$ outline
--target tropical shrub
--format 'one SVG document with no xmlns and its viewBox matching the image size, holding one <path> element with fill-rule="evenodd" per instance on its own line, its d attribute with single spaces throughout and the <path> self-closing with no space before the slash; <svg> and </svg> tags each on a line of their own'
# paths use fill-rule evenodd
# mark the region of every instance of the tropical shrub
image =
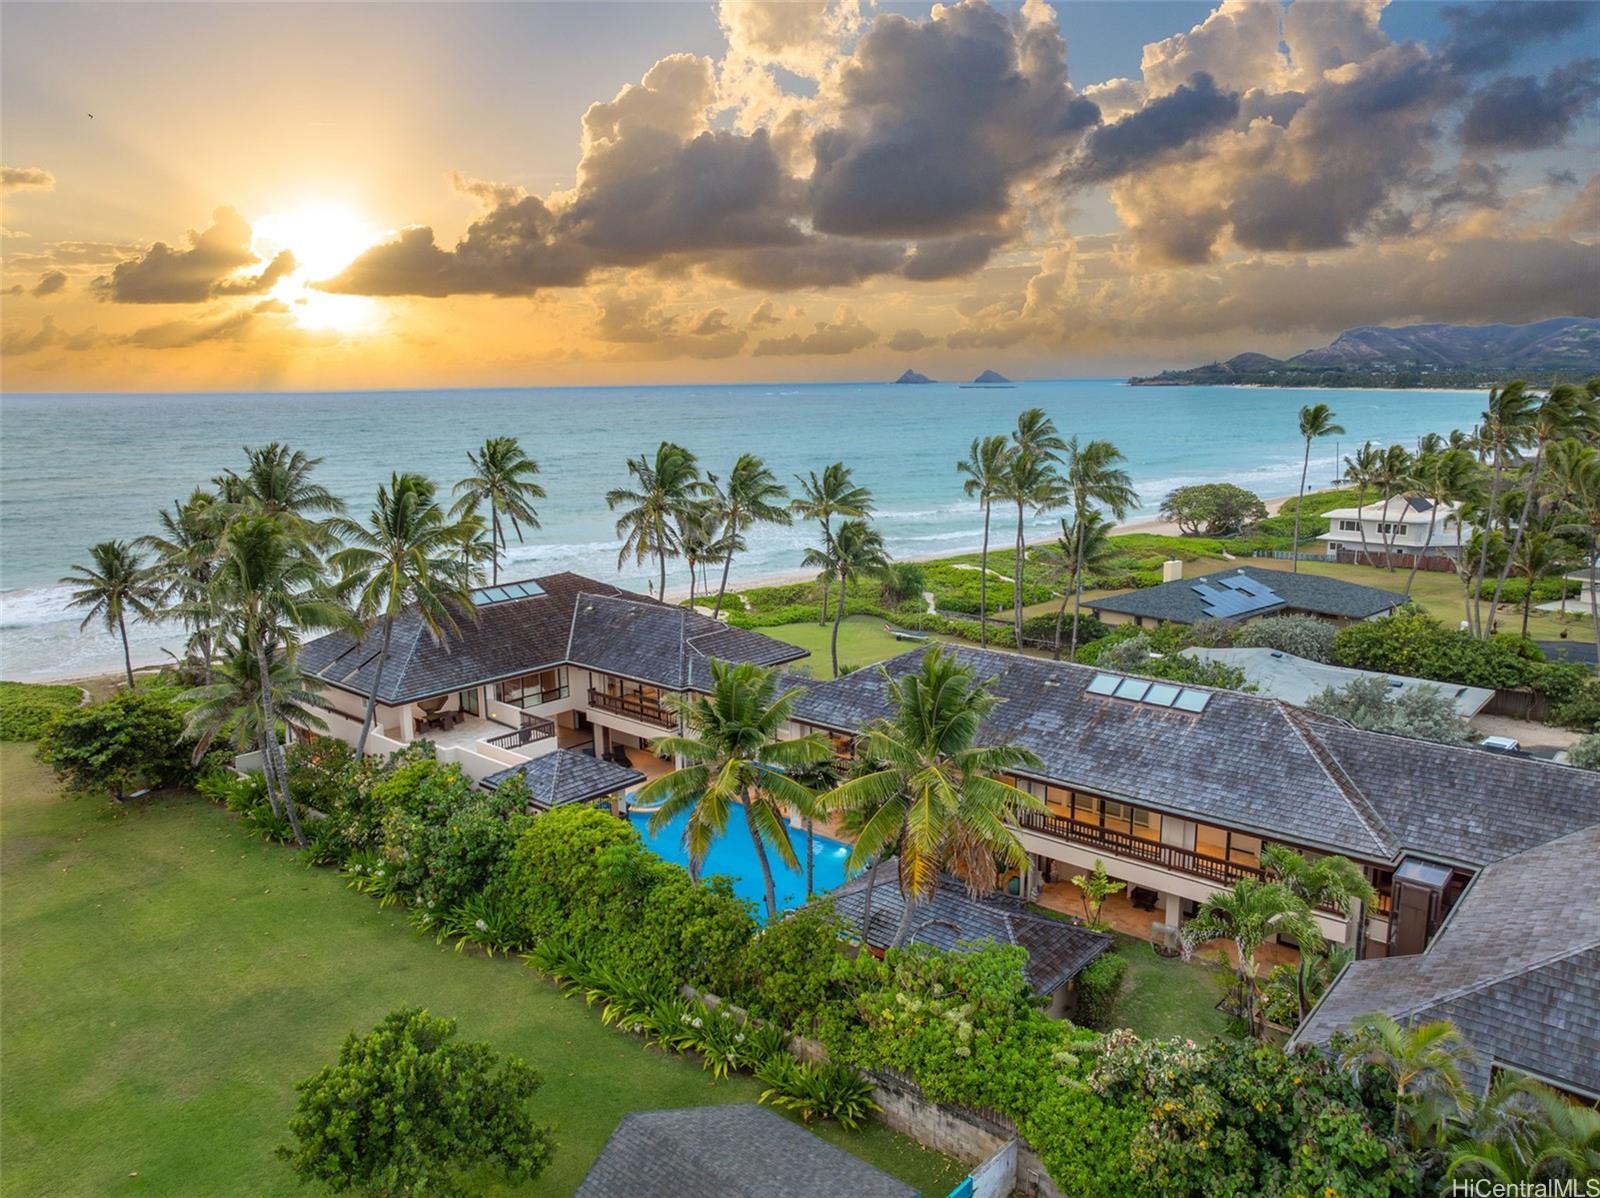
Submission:
<svg viewBox="0 0 1600 1198">
<path fill-rule="evenodd" d="M 0 683 L 0 741 L 24 741 L 37 739 L 51 720 L 61 713 L 78 707 L 83 701 L 83 692 L 76 686 L 43 685 L 6 681 Z"/>
<path fill-rule="evenodd" d="M 1077 992 L 1076 1021 L 1083 1026 L 1097 1030 L 1107 1030 L 1112 1026 L 1116 1006 L 1121 994 L 1128 967 L 1128 960 L 1118 952 L 1112 951 L 1103 954 L 1083 970 L 1076 979 Z"/>
<path fill-rule="evenodd" d="M 815 1118 L 832 1119 L 848 1130 L 859 1130 L 871 1113 L 881 1108 L 872 1098 L 873 1084 L 859 1070 L 829 1062 L 817 1064 L 798 1060 L 787 1054 L 777 1054 L 756 1069 L 755 1077 L 765 1088 L 758 1098 L 760 1102 L 782 1107 L 799 1115 L 808 1124 Z"/>
<path fill-rule="evenodd" d="M 176 785 L 193 779 L 195 771 L 189 760 L 190 746 L 185 739 L 183 711 L 169 690 L 141 689 L 119 692 L 106 701 L 61 712 L 44 729 L 36 749 L 40 760 L 51 767 L 71 793 L 108 795 L 120 802 L 131 789 Z"/>
<path fill-rule="evenodd" d="M 1568 760 L 1571 765 L 1586 770 L 1600 770 L 1600 734 L 1591 734 L 1574 745 L 1568 752 Z"/>
<path fill-rule="evenodd" d="M 486 1170 L 511 1185 L 538 1177 L 554 1151 L 550 1131 L 533 1123 L 526 1104 L 542 1083 L 538 1073 L 515 1057 L 501 1057 L 485 1042 L 455 1042 L 456 1023 L 412 1007 L 392 1010 L 370 1034 L 348 1036 L 335 1062 L 297 1085 L 299 1097 L 289 1127 L 292 1140 L 276 1152 L 304 1180 L 320 1182 L 336 1193 L 353 1192 L 381 1198 L 403 1194 L 426 1194 L 454 1198 L 478 1191 L 467 1184 L 468 1176 Z"/>
<path fill-rule="evenodd" d="M 1183 654 L 1184 642 L 1181 635 L 1166 630 L 1182 626 L 1166 626 L 1151 630 L 1138 630 L 1129 624 L 1114 629 L 1111 635 L 1081 647 L 1076 659 L 1081 663 L 1095 665 L 1109 670 L 1192 685 L 1209 686 L 1221 689 L 1248 689 L 1243 671 L 1218 661 L 1202 660 Z"/>
<path fill-rule="evenodd" d="M 1600 732 L 1600 679 L 1590 679 L 1571 697 L 1557 705 L 1552 711 L 1549 723 L 1590 732 Z"/>
<path fill-rule="evenodd" d="M 831 903 L 824 901 L 795 910 L 768 924 L 748 945 L 742 961 L 741 999 L 756 1013 L 804 1035 L 827 998 L 835 961 L 840 957 L 842 923 Z"/>
<path fill-rule="evenodd" d="M 1334 661 L 1340 665 L 1481 687 L 1510 689 L 1530 687 L 1548 694 L 1557 702 L 1565 702 L 1580 691 L 1586 674 L 1582 666 L 1546 662 L 1544 652 L 1530 640 L 1502 634 L 1482 640 L 1465 631 L 1447 627 L 1424 612 L 1413 609 L 1398 612 L 1384 619 L 1355 622 L 1339 630 L 1335 636 Z"/>
<path fill-rule="evenodd" d="M 1217 482 L 1180 487 L 1168 494 L 1162 502 L 1161 517 L 1176 523 L 1185 535 L 1228 536 L 1234 535 L 1266 518 L 1266 509 L 1258 495 L 1231 483 Z"/>
<path fill-rule="evenodd" d="M 1532 589 L 1532 602 L 1557 602 L 1564 597 L 1571 598 L 1582 592 L 1582 582 L 1561 577 L 1545 577 L 1534 579 Z M 1500 594 L 1502 604 L 1519 605 L 1528 597 L 1529 581 L 1526 577 L 1511 577 L 1506 579 Z M 1488 599 L 1493 598 L 1499 578 L 1488 578 L 1480 586 L 1479 593 L 1481 598 Z M 1570 609 L 1576 614 L 1580 609 L 1575 606 Z"/>
<path fill-rule="evenodd" d="M 1346 720 L 1359 728 L 1445 744 L 1463 744 L 1470 737 L 1467 721 L 1460 715 L 1451 696 L 1437 686 L 1418 686 L 1396 692 L 1383 677 L 1360 677 L 1338 688 L 1328 687 L 1305 701 L 1308 710 Z"/>
<path fill-rule="evenodd" d="M 880 585 L 883 599 L 887 606 L 898 606 L 909 601 L 921 604 L 923 592 L 928 588 L 923 565 L 916 562 L 902 561 L 893 563 L 885 573 Z"/>
<path fill-rule="evenodd" d="M 1311 616 L 1287 615 L 1266 618 L 1246 625 L 1238 630 L 1234 642 L 1237 646 L 1266 648 L 1323 663 L 1331 662 L 1334 658 L 1336 629 L 1331 623 Z"/>
</svg>

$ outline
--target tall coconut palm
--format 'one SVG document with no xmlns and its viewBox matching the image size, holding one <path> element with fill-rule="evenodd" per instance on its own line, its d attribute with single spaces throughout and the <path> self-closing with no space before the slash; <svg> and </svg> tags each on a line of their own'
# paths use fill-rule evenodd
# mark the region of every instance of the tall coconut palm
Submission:
<svg viewBox="0 0 1600 1198">
<path fill-rule="evenodd" d="M 1570 563 L 1568 553 L 1569 547 L 1550 531 L 1546 520 L 1545 527 L 1531 527 L 1519 541 L 1512 540 L 1516 548 L 1508 566 L 1509 570 L 1528 582 L 1522 603 L 1521 637 L 1527 638 L 1535 582 L 1562 573 Z"/>
<path fill-rule="evenodd" d="M 1062 592 L 1055 623 L 1053 650 L 1054 660 L 1061 660 L 1064 615 L 1070 599 L 1074 604 L 1074 624 L 1081 618 L 1081 598 L 1084 576 L 1108 563 L 1117 553 L 1109 540 L 1113 525 L 1096 510 L 1091 508 L 1084 513 L 1085 527 L 1079 528 L 1077 521 L 1060 520 L 1061 534 L 1055 543 L 1041 551 L 1053 584 L 1061 586 Z"/>
<path fill-rule="evenodd" d="M 1015 645 L 1019 652 L 1022 648 L 1024 574 L 1026 559 L 1025 516 L 1028 509 L 1040 513 L 1062 505 L 1068 497 L 1056 466 L 1068 446 L 1051 419 L 1039 407 L 1020 412 L 1011 435 L 1011 452 L 1000 485 L 999 496 L 1015 504 L 1017 510 L 1013 578 L 1013 617 Z"/>
<path fill-rule="evenodd" d="M 1414 464 L 1413 474 L 1418 494 L 1431 504 L 1425 544 L 1431 547 L 1437 529 L 1440 507 L 1446 505 L 1460 507 L 1476 489 L 1479 472 L 1478 464 L 1471 453 L 1461 448 L 1444 448 L 1418 457 Z M 1404 587 L 1404 594 L 1409 599 L 1423 555 L 1416 554 Z M 1461 522 L 1458 518 L 1455 522 L 1457 527 L 1459 555 Z"/>
<path fill-rule="evenodd" d="M 328 489 L 313 481 L 313 473 L 324 459 L 309 456 L 282 443 L 274 442 L 257 448 L 245 447 L 246 467 L 242 473 L 231 471 L 214 480 L 223 499 L 237 509 L 281 518 L 286 530 L 314 549 L 326 550 L 333 542 L 325 523 L 326 518 L 342 513 L 345 504 Z"/>
<path fill-rule="evenodd" d="M 539 472 L 539 464 L 526 454 L 515 436 L 488 437 L 477 452 L 468 451 L 467 457 L 473 471 L 454 485 L 453 493 L 459 497 L 449 513 L 455 519 L 487 502 L 490 514 L 488 524 L 491 541 L 491 581 L 498 583 L 498 556 L 508 545 L 504 524 L 508 520 L 519 542 L 523 540 L 523 524 L 535 530 L 541 526 L 533 501 L 545 498 L 547 492 L 533 479 Z"/>
<path fill-rule="evenodd" d="M 348 626 L 348 616 L 326 589 L 322 562 L 306 540 L 306 522 L 286 513 L 274 516 L 247 513 L 233 520 L 223 535 L 217 566 L 211 585 L 217 610 L 224 612 L 233 636 L 256 657 L 257 678 L 273 677 L 272 660 L 280 651 L 293 669 L 301 631 Z M 299 843 L 306 844 L 287 782 L 287 773 L 278 739 L 274 688 L 260 687 L 263 770 L 274 811 L 287 815 Z M 315 530 L 319 541 L 327 531 Z"/>
<path fill-rule="evenodd" d="M 1125 457 L 1110 441 L 1092 440 L 1080 446 L 1075 436 L 1066 446 L 1064 455 L 1066 490 L 1074 510 L 1075 548 L 1075 578 L 1074 621 L 1071 642 L 1071 655 L 1075 658 L 1081 617 L 1081 594 L 1085 563 L 1086 539 L 1095 525 L 1085 518 L 1087 513 L 1105 509 L 1117 520 L 1121 520 L 1139 501 L 1128 473 L 1119 465 Z"/>
<path fill-rule="evenodd" d="M 735 664 L 712 660 L 710 692 L 704 695 L 669 696 L 667 702 L 682 719 L 685 732 L 656 739 L 651 747 L 659 754 L 683 759 L 686 765 L 647 784 L 636 796 L 638 804 L 659 806 L 648 824 L 654 833 L 687 811 L 684 844 L 695 880 L 713 841 L 724 834 L 735 809 L 741 808 L 763 878 L 767 918 L 776 919 L 778 911 L 774 877 L 768 856 L 769 848 L 792 870 L 799 867 L 784 819 L 783 807 L 805 808 L 814 801 L 812 794 L 786 771 L 829 758 L 832 748 L 819 732 L 790 740 L 781 737 L 801 689 L 778 690 L 776 671 L 747 663 Z"/>
<path fill-rule="evenodd" d="M 394 622 L 405 608 L 412 607 L 436 642 L 457 630 L 461 616 L 474 617 L 470 577 L 462 562 L 463 526 L 451 520 L 438 502 L 435 484 L 417 473 L 395 473 L 387 487 L 379 485 L 374 506 L 364 524 L 338 517 L 332 527 L 348 544 L 330 558 L 330 564 L 340 575 L 340 589 L 353 595 L 352 609 L 361 622 L 380 621 L 381 639 L 355 752 L 361 757 L 374 722 L 378 696 L 390 651 Z"/>
<path fill-rule="evenodd" d="M 159 604 L 161 611 L 178 617 L 190 633 L 186 652 L 199 658 L 201 677 L 209 684 L 213 655 L 216 618 L 206 599 L 224 520 L 223 506 L 212 492 L 196 488 L 186 500 L 177 501 L 157 514 L 161 532 L 138 538 L 134 545 L 155 555 L 151 571 L 160 588 Z"/>
<path fill-rule="evenodd" d="M 834 677 L 839 675 L 838 638 L 846 606 L 847 590 L 850 583 L 864 577 L 881 576 L 889 567 L 890 561 L 881 535 L 864 519 L 851 519 L 843 522 L 834 530 L 823 548 L 806 550 L 803 565 L 821 570 L 824 579 L 838 581 L 838 601 L 835 609 L 831 640 L 831 658 Z"/>
<path fill-rule="evenodd" d="M 1299 413 L 1299 431 L 1305 443 L 1302 472 L 1295 515 L 1293 572 L 1298 571 L 1302 508 L 1304 501 L 1312 440 L 1330 435 L 1338 436 L 1345 434 L 1345 429 L 1335 422 L 1335 412 L 1325 403 L 1302 406 Z"/>
<path fill-rule="evenodd" d="M 1282 884 L 1244 876 L 1229 890 L 1215 892 L 1204 901 L 1197 916 L 1182 927 L 1180 938 L 1185 955 L 1191 955 L 1200 944 L 1219 939 L 1230 941 L 1235 948 L 1236 968 L 1246 1005 L 1245 1015 L 1253 1037 L 1261 1034 L 1257 997 L 1259 987 L 1257 954 L 1262 945 L 1277 934 L 1287 935 L 1301 943 L 1312 943 L 1322 935 L 1306 902 Z"/>
<path fill-rule="evenodd" d="M 1375 1069 L 1394 1086 L 1395 1098 L 1392 1131 L 1397 1140 L 1404 1136 L 1414 1148 L 1422 1148 L 1445 1119 L 1466 1109 L 1471 1099 L 1461 1071 L 1473 1054 L 1453 1024 L 1445 1019 L 1406 1026 L 1379 1012 L 1357 1019 L 1340 1060 L 1342 1068 L 1356 1075 L 1366 1069 Z"/>
<path fill-rule="evenodd" d="M 241 752 L 260 748 L 276 730 L 267 730 L 262 722 L 265 706 L 261 701 L 259 660 L 250 647 L 229 638 L 220 647 L 211 682 L 184 692 L 181 698 L 192 705 L 185 715 L 186 733 L 197 742 L 191 759 L 197 764 L 219 737 Z M 286 723 L 315 732 L 327 728 L 319 713 L 320 688 L 301 673 L 287 656 L 279 655 L 269 661 L 270 706 Z"/>
<path fill-rule="evenodd" d="M 146 559 L 126 541 L 110 540 L 90 546 L 91 565 L 74 565 L 70 574 L 60 580 L 62 584 L 76 588 L 68 602 L 69 606 L 88 609 L 79 627 L 85 629 L 98 618 L 103 621 L 107 631 L 119 635 L 123 649 L 126 681 L 130 690 L 135 686 L 125 618 L 130 611 L 140 619 L 151 619 L 162 596 L 162 584 L 146 565 Z"/>
<path fill-rule="evenodd" d="M 1559 527 L 1558 531 L 1578 533 L 1587 545 L 1586 559 L 1589 582 L 1590 615 L 1596 643 L 1600 645 L 1600 456 L 1590 459 L 1576 471 L 1570 498 L 1571 513 L 1566 522 Z"/>
<path fill-rule="evenodd" d="M 1365 528 L 1364 509 L 1368 491 L 1376 485 L 1383 467 L 1382 451 L 1369 440 L 1352 456 L 1345 456 L 1343 480 L 1357 488 L 1358 522 L 1363 557 L 1368 566 L 1374 565 L 1368 546 Z"/>
<path fill-rule="evenodd" d="M 993 503 L 1002 495 L 1008 456 L 1012 451 L 1010 443 L 1003 434 L 973 439 L 967 457 L 956 464 L 957 473 L 966 476 L 963 486 L 964 494 L 979 501 L 984 517 L 982 544 L 980 555 L 980 647 L 986 645 L 988 614 L 987 601 L 988 557 Z"/>
<path fill-rule="evenodd" d="M 667 558 L 678 553 L 673 527 L 677 514 L 704 497 L 709 487 L 701 477 L 697 457 L 681 446 L 663 440 L 653 458 L 643 454 L 626 464 L 633 481 L 632 488 L 616 488 L 607 493 L 606 500 L 611 511 L 623 510 L 616 523 L 616 532 L 624 541 L 618 556 L 619 567 L 632 557 L 636 565 L 655 555 L 658 563 L 658 599 L 665 599 Z"/>
<path fill-rule="evenodd" d="M 732 550 L 723 533 L 720 513 L 712 500 L 702 500 L 682 507 L 674 513 L 673 538 L 679 553 L 688 567 L 690 583 L 688 602 L 692 610 L 695 604 L 698 583 L 705 567 L 725 560 Z"/>
<path fill-rule="evenodd" d="M 1311 861 L 1286 846 L 1271 844 L 1261 850 L 1261 863 L 1268 879 L 1283 886 L 1299 898 L 1312 910 L 1325 908 L 1335 910 L 1348 919 L 1354 916 L 1358 904 L 1369 906 L 1376 901 L 1376 890 L 1360 867 L 1344 856 L 1332 855 Z M 1299 1020 L 1303 1022 L 1308 1010 L 1306 987 L 1306 956 L 1308 952 L 1325 947 L 1325 942 L 1319 934 L 1314 940 L 1301 944 L 1297 966 L 1297 996 Z"/>
<path fill-rule="evenodd" d="M 1533 402 L 1522 380 L 1509 382 L 1505 387 L 1492 389 L 1479 428 L 1478 439 L 1483 452 L 1488 456 L 1491 472 L 1490 486 L 1486 505 L 1489 519 L 1498 519 L 1501 513 L 1501 492 L 1504 473 L 1512 454 L 1525 446 L 1530 435 Z M 1474 596 L 1481 598 L 1483 584 L 1488 576 L 1487 552 L 1489 537 L 1480 541 L 1480 552 L 1473 587 Z M 1476 621 L 1479 636 L 1493 632 L 1495 614 L 1492 607 L 1486 624 L 1479 615 Z"/>
<path fill-rule="evenodd" d="M 737 460 L 725 483 L 719 486 L 715 500 L 720 516 L 725 543 L 722 559 L 722 572 L 713 615 L 720 615 L 728 583 L 731 563 L 735 550 L 744 548 L 742 537 L 753 527 L 763 523 L 787 525 L 792 521 L 788 493 L 759 456 L 744 453 Z"/>
<path fill-rule="evenodd" d="M 1384 547 L 1385 567 L 1391 573 L 1395 572 L 1394 549 L 1398 536 L 1398 521 L 1389 522 L 1389 512 L 1391 501 L 1405 492 L 1412 484 L 1412 457 L 1403 445 L 1394 444 L 1382 452 L 1375 480 L 1383 495 L 1379 531 L 1380 539 Z"/>
<path fill-rule="evenodd" d="M 1563 438 L 1574 435 L 1592 435 L 1600 425 L 1594 401 L 1584 389 L 1568 384 L 1553 387 L 1531 413 L 1526 424 L 1526 433 L 1534 448 L 1534 458 L 1524 485 L 1522 505 L 1512 535 L 1508 561 L 1498 577 L 1490 609 L 1492 630 L 1501 595 L 1513 564 L 1519 560 L 1519 552 L 1532 507 L 1538 493 L 1549 445 Z"/>
<path fill-rule="evenodd" d="M 798 797 L 794 805 L 802 820 L 806 841 L 806 896 L 809 901 L 815 894 L 815 822 L 827 814 L 820 805 L 821 797 L 836 787 L 840 779 L 840 769 L 837 761 L 830 752 L 829 756 L 791 768 L 787 771 L 789 776 L 808 792 L 806 797 Z"/>
<path fill-rule="evenodd" d="M 796 476 L 800 494 L 791 501 L 791 512 L 798 518 L 817 521 L 821 529 L 824 554 L 830 553 L 834 518 L 862 519 L 870 515 L 873 509 L 872 492 L 867 488 L 854 483 L 851 470 L 840 461 L 826 466 L 820 478 L 814 470 L 806 476 Z M 831 581 L 825 578 L 818 623 L 827 622 Z"/>
<path fill-rule="evenodd" d="M 822 799 L 827 810 L 867 807 L 875 812 L 862 828 L 846 865 L 854 870 L 880 857 L 888 846 L 898 849 L 898 878 L 903 900 L 902 918 L 889 948 L 902 945 L 910 931 L 916 906 L 930 898 L 942 872 L 950 868 L 977 894 L 993 886 L 996 860 L 1018 870 L 1028 863 L 1015 826 L 1021 812 L 1043 810 L 1043 801 L 998 777 L 1004 771 L 1041 764 L 1032 752 L 1015 744 L 978 744 L 982 722 L 998 701 L 988 683 L 978 680 L 975 669 L 935 644 L 926 650 L 916 671 L 887 680 L 893 715 L 870 726 L 863 742 L 863 754 L 883 767 L 855 776 Z"/>
</svg>

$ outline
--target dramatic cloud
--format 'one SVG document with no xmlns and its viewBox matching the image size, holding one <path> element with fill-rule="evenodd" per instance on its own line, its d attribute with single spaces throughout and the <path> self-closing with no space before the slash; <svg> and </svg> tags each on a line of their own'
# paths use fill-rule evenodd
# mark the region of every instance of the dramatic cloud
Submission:
<svg viewBox="0 0 1600 1198">
<path fill-rule="evenodd" d="M 734 325 L 726 309 L 717 307 L 691 314 L 668 313 L 648 294 L 619 288 L 608 293 L 600 299 L 601 313 L 592 330 L 597 339 L 615 347 L 613 357 L 655 359 L 678 358 L 712 359 L 730 357 L 744 348 L 749 334 Z"/>
<path fill-rule="evenodd" d="M 183 319 L 166 322 L 142 328 L 120 339 L 121 343 L 137 348 L 154 349 L 182 349 L 208 342 L 236 340 L 243 337 L 259 317 L 249 310 L 240 310 L 215 318 Z"/>
<path fill-rule="evenodd" d="M 1600 98 L 1600 59 L 1590 58 L 1556 69 L 1542 79 L 1531 76 L 1501 77 L 1477 92 L 1459 127 L 1458 137 L 1471 150 L 1522 151 L 1561 144 L 1581 116 L 1593 111 Z"/>
<path fill-rule="evenodd" d="M 28 190 L 37 190 L 48 191 L 54 189 L 55 179 L 52 173 L 46 169 L 35 167 L 24 168 L 5 166 L 0 166 L 0 194 L 8 194 Z"/>
<path fill-rule="evenodd" d="M 917 328 L 906 328 L 898 331 L 889 338 L 886 344 L 889 349 L 904 352 L 910 352 L 920 350 L 937 343 L 937 339 L 927 335 Z"/>
<path fill-rule="evenodd" d="M 57 294 L 65 289 L 68 281 L 67 275 L 63 272 L 58 270 L 52 270 L 42 275 L 30 291 L 31 295 L 36 298 L 42 298 Z"/>
<path fill-rule="evenodd" d="M 110 274 L 96 279 L 93 286 L 102 297 L 121 303 L 196 303 L 218 296 L 250 295 L 267 291 L 294 268 L 294 258 L 288 251 L 281 252 L 255 276 L 240 277 L 238 271 L 260 264 L 261 259 L 251 248 L 251 226 L 232 207 L 219 207 L 213 214 L 213 224 L 202 232 L 190 231 L 186 249 L 175 249 L 159 241 L 138 258 L 119 263 Z"/>
<path fill-rule="evenodd" d="M 1186 83 L 1114 123 L 1100 126 L 1087 136 L 1076 160 L 1062 174 L 1063 181 L 1078 186 L 1122 176 L 1231 122 L 1239 113 L 1239 96 L 1219 92 L 1209 74 L 1197 73 Z"/>
<path fill-rule="evenodd" d="M 878 340 L 878 334 L 867 326 L 852 309 L 841 305 L 831 321 L 817 321 L 813 331 L 804 335 L 796 333 L 783 338 L 768 339 L 758 342 L 753 352 L 756 356 L 822 355 L 844 355 L 865 347 Z"/>
<path fill-rule="evenodd" d="M 1542 41 L 1562 37 L 1583 27 L 1593 14 L 1594 6 L 1584 0 L 1500 0 L 1496 3 L 1477 3 L 1447 6 L 1440 11 L 1453 30 L 1443 49 L 1443 57 L 1452 67 L 1466 71 L 1478 71 L 1502 65 L 1506 58 L 1521 48 Z"/>
</svg>

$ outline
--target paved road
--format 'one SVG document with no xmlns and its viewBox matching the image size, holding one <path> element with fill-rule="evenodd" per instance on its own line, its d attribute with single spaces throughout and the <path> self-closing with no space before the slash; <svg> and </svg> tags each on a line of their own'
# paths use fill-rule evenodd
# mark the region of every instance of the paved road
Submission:
<svg viewBox="0 0 1600 1198">
<path fill-rule="evenodd" d="M 1563 640 L 1545 640 L 1536 642 L 1552 660 L 1562 660 L 1578 662 L 1593 665 L 1597 664 L 1597 646 L 1592 643 Z"/>
</svg>

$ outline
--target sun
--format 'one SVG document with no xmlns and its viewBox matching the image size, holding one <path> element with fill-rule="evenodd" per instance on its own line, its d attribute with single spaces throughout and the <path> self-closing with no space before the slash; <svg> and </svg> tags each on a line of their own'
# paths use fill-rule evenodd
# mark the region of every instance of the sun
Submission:
<svg viewBox="0 0 1600 1198">
<path fill-rule="evenodd" d="M 333 277 L 366 249 L 384 239 L 387 233 L 353 210 L 333 205 L 315 205 L 260 217 L 254 223 L 253 249 L 266 261 L 286 249 L 294 255 L 295 269 L 271 288 L 271 298 L 286 305 L 296 324 L 305 329 L 349 333 L 369 332 L 380 324 L 383 312 L 378 302 L 368 297 L 338 295 L 316 290 L 310 284 Z"/>
</svg>

